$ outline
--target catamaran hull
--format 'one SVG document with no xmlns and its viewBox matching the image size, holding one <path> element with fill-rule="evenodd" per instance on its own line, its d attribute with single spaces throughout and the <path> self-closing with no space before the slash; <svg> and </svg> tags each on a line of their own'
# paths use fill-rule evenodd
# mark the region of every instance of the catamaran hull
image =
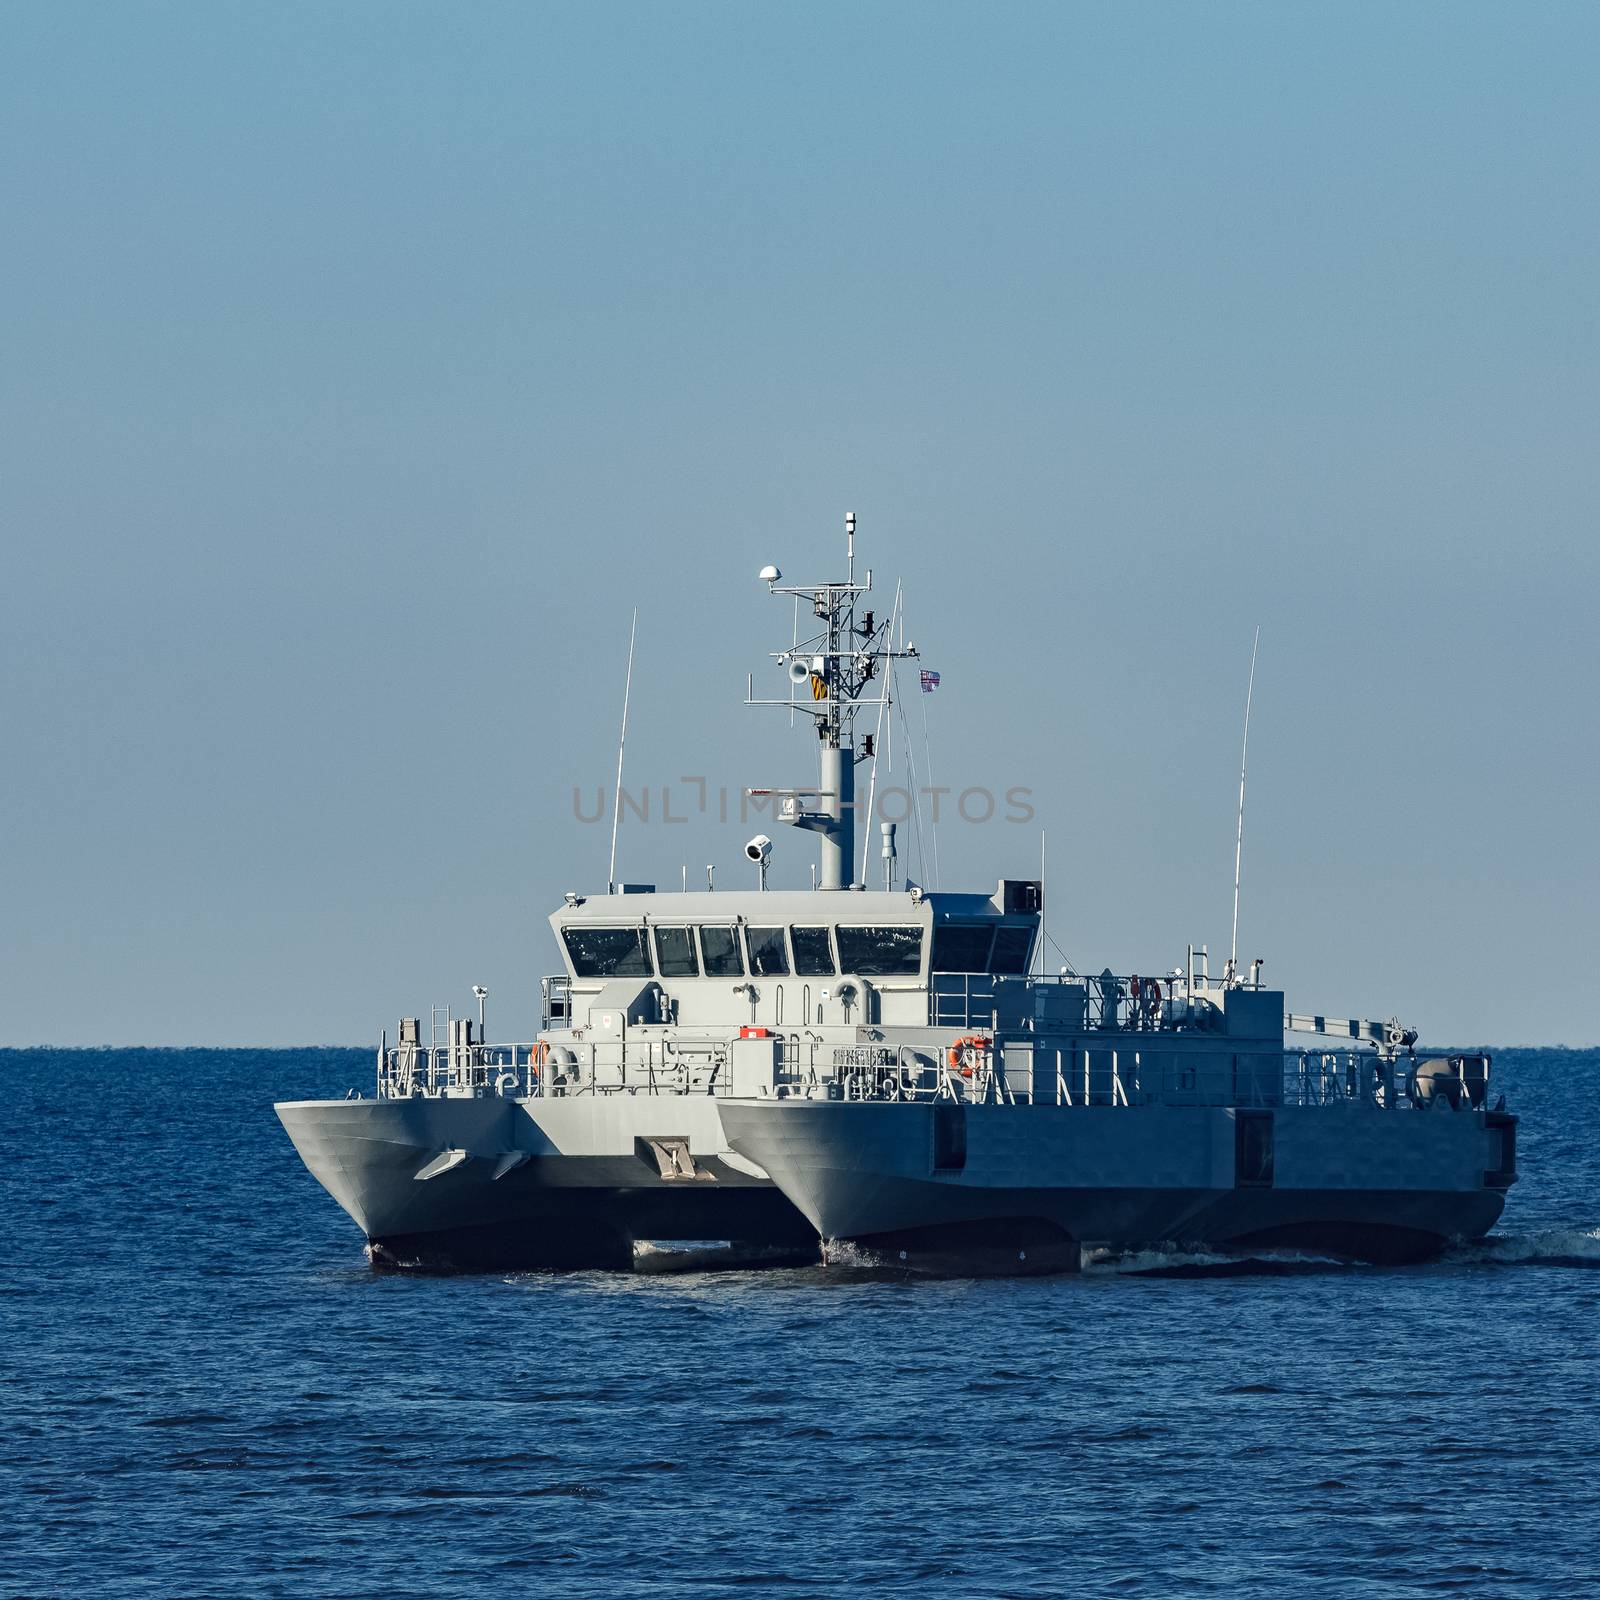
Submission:
<svg viewBox="0 0 1600 1600">
<path fill-rule="evenodd" d="M 1207 1107 L 947 1106 L 788 1101 L 723 1103 L 720 1113 L 731 1148 L 762 1166 L 817 1230 L 832 1257 L 861 1251 L 872 1259 L 933 1271 L 1051 1271 L 1074 1267 L 1086 1246 L 1126 1250 L 1170 1244 L 1227 1249 L 1302 1250 L 1376 1262 L 1416 1261 L 1436 1255 L 1453 1240 L 1480 1237 L 1496 1223 L 1514 1173 L 1513 1118 L 1477 1111 L 1406 1112 L 1372 1107 L 1281 1107 L 1253 1112 Z"/>
<path fill-rule="evenodd" d="M 682 1096 L 644 1101 L 623 1097 L 523 1100 L 486 1096 L 396 1100 L 287 1102 L 274 1108 L 306 1166 L 364 1232 L 376 1265 L 439 1270 L 630 1267 L 640 1241 L 729 1241 L 745 1259 L 816 1258 L 816 1232 L 765 1176 L 725 1148 L 711 1101 Z M 680 1175 L 662 1176 L 662 1152 L 677 1153 Z"/>
</svg>

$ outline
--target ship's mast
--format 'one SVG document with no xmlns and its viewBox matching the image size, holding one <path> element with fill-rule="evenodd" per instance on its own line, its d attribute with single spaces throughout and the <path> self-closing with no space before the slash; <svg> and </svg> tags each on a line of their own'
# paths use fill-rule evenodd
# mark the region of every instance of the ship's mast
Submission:
<svg viewBox="0 0 1600 1600">
<path fill-rule="evenodd" d="M 772 655 L 787 668 L 792 695 L 786 700 L 756 699 L 751 681 L 750 704 L 780 705 L 813 717 L 819 742 L 819 781 L 816 790 L 750 790 L 751 795 L 774 794 L 779 798 L 779 820 L 820 835 L 819 889 L 850 888 L 854 869 L 855 764 L 873 754 L 871 734 L 858 751 L 854 735 L 854 718 L 859 709 L 889 703 L 888 662 L 918 655 L 914 644 L 896 648 L 890 635 L 890 619 L 878 622 L 870 608 L 858 616 L 858 602 L 872 590 L 871 569 L 860 584 L 854 577 L 855 514 L 846 515 L 847 575 L 843 583 L 783 586 L 778 568 L 766 567 L 761 574 L 771 593 L 793 596 L 810 604 L 820 627 L 816 634 Z M 873 684 L 879 692 L 867 697 Z"/>
</svg>

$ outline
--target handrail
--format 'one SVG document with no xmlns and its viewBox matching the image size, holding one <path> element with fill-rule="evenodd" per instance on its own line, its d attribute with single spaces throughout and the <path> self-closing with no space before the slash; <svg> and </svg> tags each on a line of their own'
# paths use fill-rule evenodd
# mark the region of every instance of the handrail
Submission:
<svg viewBox="0 0 1600 1600">
<path fill-rule="evenodd" d="M 1044 974 L 932 973 L 928 981 L 928 1026 L 962 1029 L 986 1025 L 995 1009 L 998 983 L 1016 983 L 1031 990 L 1076 990 L 1082 993 L 1082 1026 L 1096 1031 L 1176 1033 L 1196 1028 L 1221 1011 L 1221 996 L 1231 989 L 1256 989 L 1260 984 L 1221 984 L 1198 977 L 1192 986 L 1181 976 L 1144 976 L 1135 973 L 1115 974 L 1108 970 L 1098 974 Z"/>
<path fill-rule="evenodd" d="M 1069 1045 L 1053 1046 L 1027 1029 L 1003 1035 L 982 1024 L 981 1031 L 959 1042 L 961 1054 L 929 1044 L 827 1038 L 809 1029 L 778 1030 L 771 1036 L 777 1050 L 765 1088 L 735 1078 L 734 1039 L 724 1037 L 584 1039 L 571 1037 L 514 1043 L 386 1046 L 380 1053 L 376 1086 L 379 1099 L 488 1095 L 520 1099 L 594 1094 L 836 1096 L 852 1100 L 1054 1104 L 1064 1108 L 1164 1105 L 1227 1107 L 1325 1107 L 1358 1103 L 1381 1109 L 1481 1107 L 1486 1101 L 1490 1063 L 1486 1054 L 1432 1058 L 1407 1066 L 1374 1049 L 1287 1050 L 1231 1054 L 1140 1047 L 1125 1034 L 1099 1039 L 1087 1029 Z"/>
</svg>

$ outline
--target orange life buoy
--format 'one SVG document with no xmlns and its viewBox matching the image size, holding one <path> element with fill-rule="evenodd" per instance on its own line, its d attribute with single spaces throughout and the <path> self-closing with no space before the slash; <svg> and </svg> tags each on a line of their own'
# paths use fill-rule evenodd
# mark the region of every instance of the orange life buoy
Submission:
<svg viewBox="0 0 1600 1600">
<path fill-rule="evenodd" d="M 992 1042 L 988 1037 L 974 1035 L 957 1038 L 949 1048 L 947 1057 L 949 1070 L 969 1079 L 973 1076 L 974 1062 L 966 1058 L 968 1051 L 974 1055 L 988 1051 Z"/>
</svg>

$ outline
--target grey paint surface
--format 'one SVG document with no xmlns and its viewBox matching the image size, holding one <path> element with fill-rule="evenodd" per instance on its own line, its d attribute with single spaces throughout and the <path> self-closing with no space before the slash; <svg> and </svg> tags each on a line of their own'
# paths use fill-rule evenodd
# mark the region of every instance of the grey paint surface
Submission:
<svg viewBox="0 0 1600 1600">
<path fill-rule="evenodd" d="M 1235 1109 L 1206 1107 L 965 1107 L 966 1160 L 959 1173 L 935 1170 L 931 1107 L 726 1101 L 720 1111 L 732 1148 L 762 1165 L 826 1239 L 869 1241 L 879 1235 L 976 1221 L 1046 1219 L 1077 1240 L 1124 1248 L 1162 1243 L 1220 1244 L 1276 1228 L 1309 1221 L 1424 1231 L 1444 1239 L 1479 1236 L 1498 1218 L 1505 1196 L 1483 1184 L 1494 1157 L 1481 1112 L 1443 1110 L 1410 1114 L 1366 1107 L 1273 1109 L 1277 1169 L 1271 1188 L 1235 1187 Z"/>
</svg>

